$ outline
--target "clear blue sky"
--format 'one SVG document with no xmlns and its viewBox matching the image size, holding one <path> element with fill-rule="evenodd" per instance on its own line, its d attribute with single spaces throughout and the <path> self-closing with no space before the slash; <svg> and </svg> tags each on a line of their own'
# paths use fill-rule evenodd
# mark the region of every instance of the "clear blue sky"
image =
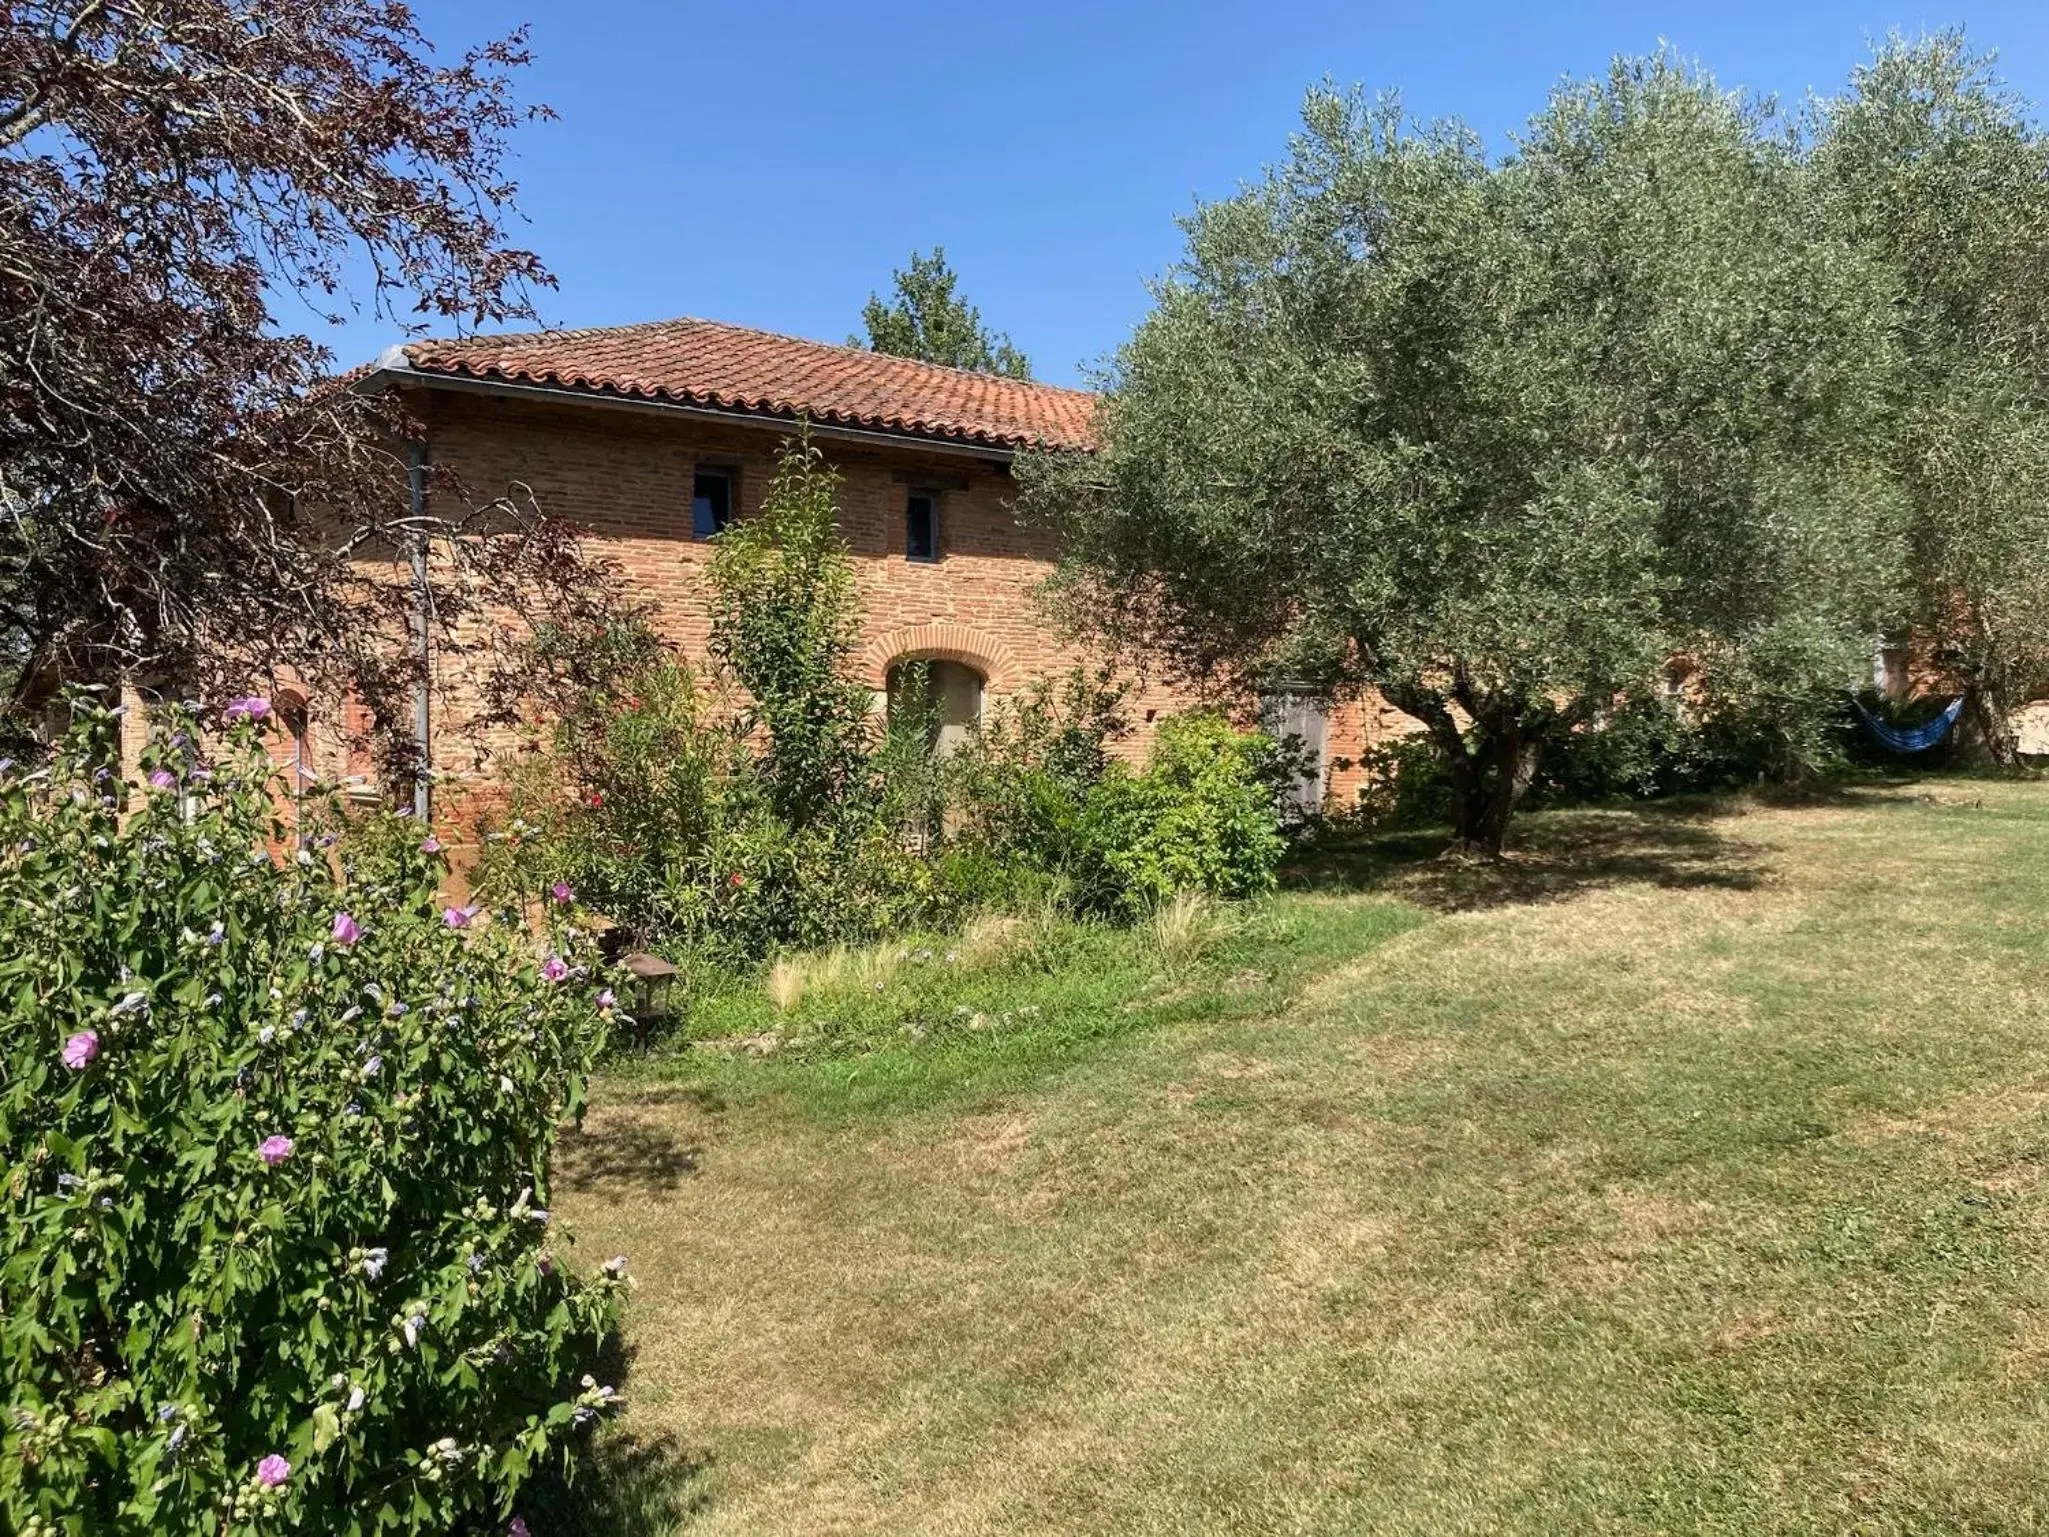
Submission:
<svg viewBox="0 0 2049 1537">
<path fill-rule="evenodd" d="M 1499 0 L 1368 5 L 1291 0 L 1051 0 L 1003 5 L 917 0 L 413 0 L 428 34 L 449 47 L 529 21 L 536 58 L 524 91 L 561 115 L 518 134 L 516 168 L 528 225 L 518 233 L 561 281 L 540 303 L 549 324 L 612 324 L 689 314 L 838 342 L 857 328 L 862 303 L 913 250 L 943 243 L 969 297 L 1031 357 L 1039 378 L 1066 383 L 1119 343 L 1146 309 L 1144 282 L 1178 254 L 1177 218 L 1197 198 L 1223 196 L 1281 154 L 1304 88 L 1323 77 L 1400 90 L 1413 113 L 1462 116 L 1498 148 L 1556 80 L 1667 40 L 1712 67 L 1722 82 L 1791 97 L 1838 88 L 1873 38 L 1962 24 L 1978 47 L 1997 50 L 2007 80 L 2037 103 L 2049 97 L 2049 11 L 2040 0 L 1948 0 L 1949 9 L 1920 9 L 1920 0 L 1796 0 L 1646 4 Z M 326 338 L 344 365 L 368 358 L 394 338 L 388 327 L 360 320 Z"/>
</svg>

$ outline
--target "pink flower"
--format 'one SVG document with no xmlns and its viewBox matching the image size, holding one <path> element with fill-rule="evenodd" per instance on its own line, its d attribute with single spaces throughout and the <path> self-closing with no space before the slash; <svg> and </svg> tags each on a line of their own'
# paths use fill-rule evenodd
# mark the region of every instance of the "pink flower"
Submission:
<svg viewBox="0 0 2049 1537">
<path fill-rule="evenodd" d="M 451 929 L 467 929 L 471 924 L 479 909 L 474 906 L 444 908 L 443 923 Z"/>
<path fill-rule="evenodd" d="M 278 1488 L 287 1482 L 291 1474 L 291 1465 L 288 1460 L 273 1452 L 260 1461 L 256 1474 L 258 1483 L 265 1488 Z"/>
<path fill-rule="evenodd" d="M 333 919 L 332 930 L 332 937 L 338 943 L 345 946 L 354 944 L 359 940 L 361 932 L 356 920 L 348 912 L 338 912 Z"/>
<path fill-rule="evenodd" d="M 432 855 L 440 853 L 442 846 L 438 839 L 430 835 L 423 840 L 420 846 L 420 850 L 423 854 Z"/>
<path fill-rule="evenodd" d="M 228 721 L 247 720 L 261 720 L 270 713 L 271 705 L 267 699 L 253 695 L 233 699 L 226 707 L 225 714 Z"/>
<path fill-rule="evenodd" d="M 529 1527 L 522 1517 L 515 1515 L 512 1520 L 507 1530 L 507 1537 L 531 1537 Z"/>
<path fill-rule="evenodd" d="M 551 955 L 541 967 L 540 974 L 543 980 L 550 982 L 559 982 L 568 975 L 569 969 L 565 962 L 558 956 Z"/>
<path fill-rule="evenodd" d="M 728 882 L 729 886 L 735 889 L 741 888 L 744 884 L 744 877 L 738 872 L 734 872 L 729 875 Z"/>
<path fill-rule="evenodd" d="M 292 1139 L 281 1135 L 272 1135 L 264 1140 L 259 1146 L 259 1154 L 266 1166 L 275 1167 L 289 1159 L 293 1152 L 295 1144 Z"/>
<path fill-rule="evenodd" d="M 616 994 L 608 988 L 601 991 L 596 998 L 596 1004 L 602 1010 L 611 1010 L 616 1004 Z"/>
<path fill-rule="evenodd" d="M 164 790 L 172 788 L 176 782 L 176 776 L 168 770 L 160 768 L 151 772 L 148 778 L 149 785 L 158 790 Z"/>
<path fill-rule="evenodd" d="M 555 902 L 559 904 L 567 904 L 572 900 L 574 895 L 572 887 L 567 882 L 557 881 L 551 888 L 551 894 Z"/>
<path fill-rule="evenodd" d="M 74 1071 L 82 1070 L 99 1055 L 99 1036 L 94 1030 L 84 1030 L 70 1036 L 63 1047 L 62 1058 L 66 1067 Z"/>
</svg>

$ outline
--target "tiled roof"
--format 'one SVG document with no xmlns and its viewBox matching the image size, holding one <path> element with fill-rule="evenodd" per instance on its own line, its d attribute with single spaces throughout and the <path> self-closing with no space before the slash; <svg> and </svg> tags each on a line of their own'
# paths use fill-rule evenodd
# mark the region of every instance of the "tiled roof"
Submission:
<svg viewBox="0 0 2049 1537">
<path fill-rule="evenodd" d="M 411 368 L 420 372 L 549 386 L 590 393 L 776 416 L 995 448 L 1090 446 L 1094 396 L 1086 392 L 989 375 L 685 317 L 623 327 L 538 332 L 412 343 L 400 349 Z"/>
</svg>

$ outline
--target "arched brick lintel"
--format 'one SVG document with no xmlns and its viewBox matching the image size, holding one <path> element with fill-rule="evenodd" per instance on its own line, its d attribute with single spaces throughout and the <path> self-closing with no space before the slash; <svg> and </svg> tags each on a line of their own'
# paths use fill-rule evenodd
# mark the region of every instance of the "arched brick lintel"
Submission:
<svg viewBox="0 0 2049 1537">
<path fill-rule="evenodd" d="M 901 628 L 882 635 L 869 644 L 863 654 L 862 670 L 865 681 L 878 691 L 886 686 L 889 667 L 904 660 L 949 660 L 967 665 L 983 675 L 985 688 L 994 694 L 1012 689 L 1020 675 L 1015 659 L 1004 645 L 960 624 L 942 623 Z"/>
</svg>

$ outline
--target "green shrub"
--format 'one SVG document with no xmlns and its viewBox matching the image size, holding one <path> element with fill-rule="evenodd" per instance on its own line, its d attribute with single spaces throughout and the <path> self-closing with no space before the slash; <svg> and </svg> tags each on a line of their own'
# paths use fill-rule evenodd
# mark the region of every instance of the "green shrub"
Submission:
<svg viewBox="0 0 2049 1537">
<path fill-rule="evenodd" d="M 1297 760 L 1264 733 L 1238 731 L 1219 715 L 1202 713 L 1160 721 L 1145 771 L 1136 773 L 1110 757 L 1110 743 L 1123 734 L 1122 692 L 1107 675 L 1076 672 L 1058 684 L 1044 680 L 997 713 L 948 765 L 951 828 L 946 867 L 951 880 L 973 889 L 988 907 L 1061 899 L 1084 911 L 1133 919 L 1182 891 L 1241 898 L 1270 892 L 1286 842 L 1281 827 Z"/>
<path fill-rule="evenodd" d="M 806 433 L 785 442 L 757 517 L 736 522 L 717 536 L 706 573 L 711 620 L 710 653 L 746 697 L 740 721 L 748 734 L 760 733 L 755 770 L 776 817 L 797 828 L 832 816 L 860 794 L 874 734 L 871 692 L 852 679 L 850 663 L 860 627 L 852 561 L 839 533 L 835 499 L 839 480 Z"/>
<path fill-rule="evenodd" d="M 1110 744 L 1128 733 L 1122 707 L 1125 691 L 1105 669 L 1092 674 L 1077 668 L 1061 680 L 1039 679 L 997 709 L 945 765 L 949 881 L 983 907 L 1024 907 L 1063 893 L 1088 862 L 1086 808 L 1111 763 Z"/>
<path fill-rule="evenodd" d="M 473 1520 L 503 1526 L 530 1476 L 559 1469 L 612 1391 L 577 1375 L 613 1322 L 616 1274 L 581 1279 L 551 1253 L 545 1187 L 556 1121 L 578 1109 L 607 1001 L 579 938 L 557 917 L 541 947 L 516 917 L 442 911 L 433 897 L 443 870 L 434 842 L 394 817 L 333 851 L 325 838 L 276 864 L 268 769 L 245 701 L 217 765 L 200 765 L 194 724 L 174 721 L 147 749 L 148 789 L 127 790 L 114 772 L 114 719 L 89 709 L 43 772 L 0 780 L 0 1008 L 2 1012 L 0 1326 L 8 1410 L 0 1435 L 0 1525 L 21 1533 L 444 1532 Z"/>
<path fill-rule="evenodd" d="M 1529 792 L 1532 804 L 1568 804 L 1645 797 L 1709 788 L 1731 768 L 1708 739 L 1700 723 L 1671 698 L 1632 700 L 1579 728 L 1554 735 L 1543 746 Z"/>
<path fill-rule="evenodd" d="M 1366 749 L 1358 759 L 1363 778 L 1357 801 L 1348 812 L 1371 829 L 1443 825 L 1453 820 L 1453 802 L 1450 784 L 1441 761 L 1427 737 L 1419 735 L 1388 739 Z"/>
<path fill-rule="evenodd" d="M 602 648 L 570 634 L 556 640 L 564 651 L 609 665 L 576 669 L 584 685 L 552 701 L 556 715 L 549 746 L 515 776 L 510 819 L 488 831 L 479 888 L 509 900 L 536 901 L 558 881 L 569 883 L 638 945 L 656 949 L 680 964 L 717 969 L 752 964 L 781 947 L 860 943 L 900 929 L 945 919 L 953 900 L 907 832 L 940 819 L 928 748 L 913 732 L 881 731 L 869 691 L 849 680 L 857 626 L 851 560 L 836 531 L 833 474 L 807 438 L 787 444 L 758 516 L 720 533 L 706 576 L 717 672 L 706 684 L 637 624 L 611 623 Z"/>
<path fill-rule="evenodd" d="M 1185 891 L 1242 899 L 1272 892 L 1286 842 L 1281 830 L 1282 783 L 1288 767 L 1276 745 L 1264 733 L 1239 731 L 1218 715 L 1201 713 L 1161 721 L 1145 772 L 1135 774 L 1113 765 L 1090 792 L 1081 812 L 1078 887 L 1083 906 L 1135 916 Z"/>
<path fill-rule="evenodd" d="M 1531 788 L 1532 805 L 1554 805 L 1661 796 L 1803 780 L 1835 774 L 1847 765 L 1847 705 L 1838 695 L 1737 696 L 1710 692 L 1696 699 L 1652 698 L 1628 701 L 1576 730 L 1556 735 L 1545 743 Z"/>
<path fill-rule="evenodd" d="M 1658 696 L 1630 699 L 1574 728 L 1545 738 L 1527 796 L 1531 808 L 1653 797 L 1815 777 L 1836 772 L 1847 762 L 1844 699 L 1830 694 L 1763 692 L 1752 685 L 1743 690 L 1705 687 L 1686 697 Z M 1365 781 L 1353 814 L 1369 828 L 1384 829 L 1447 825 L 1453 817 L 1449 777 L 1428 738 L 1418 735 L 1381 742 L 1360 756 Z"/>
</svg>

